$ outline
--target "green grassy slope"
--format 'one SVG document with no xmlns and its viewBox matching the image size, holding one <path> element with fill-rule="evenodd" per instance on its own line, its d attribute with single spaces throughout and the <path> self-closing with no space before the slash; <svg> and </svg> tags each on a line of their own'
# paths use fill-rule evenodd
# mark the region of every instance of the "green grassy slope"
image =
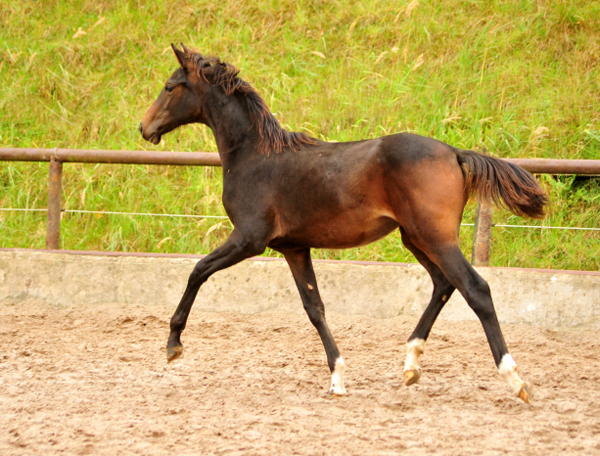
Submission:
<svg viewBox="0 0 600 456">
<path fill-rule="evenodd" d="M 325 140 L 340 141 L 363 139 L 405 130 L 428 135 L 462 148 L 481 149 L 499 157 L 600 158 L 600 3 L 588 1 L 348 1 L 270 1 L 176 2 L 0 1 L 0 147 L 53 147 L 101 149 L 216 150 L 210 130 L 200 125 L 186 126 L 166 136 L 158 147 L 142 141 L 135 127 L 176 65 L 168 44 L 180 41 L 207 54 L 215 54 L 243 69 L 241 76 L 254 85 L 283 124 L 290 130 L 304 131 Z M 222 215 L 220 169 L 66 164 L 63 206 L 68 209 Z M 138 251 L 207 253 L 226 237 L 231 228 L 227 221 L 66 214 L 63 220 L 63 248 Z M 600 233 L 494 228 L 492 252 L 492 265 L 600 270 Z M 600 227 L 600 186 L 597 180 L 541 177 L 553 201 L 545 226 Z M 46 204 L 47 164 L 0 162 L 0 207 L 43 208 Z M 45 240 L 45 213 L 0 212 L 1 247 L 43 247 Z M 415 261 L 395 235 L 359 250 L 314 252 L 316 257 L 395 261 Z M 493 221 L 508 224 L 540 224 L 497 210 Z M 465 226 L 461 233 L 466 254 L 470 252 L 471 228 Z M 473 205 L 469 205 L 464 220 L 473 220 Z"/>
</svg>

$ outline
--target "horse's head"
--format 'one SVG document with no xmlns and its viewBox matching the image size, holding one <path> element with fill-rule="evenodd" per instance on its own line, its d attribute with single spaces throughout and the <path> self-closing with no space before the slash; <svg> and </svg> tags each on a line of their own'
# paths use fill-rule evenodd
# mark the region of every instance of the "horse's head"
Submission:
<svg viewBox="0 0 600 456">
<path fill-rule="evenodd" d="M 202 75 L 202 66 L 209 66 L 213 63 L 211 58 L 205 59 L 201 54 L 190 51 L 182 44 L 182 50 L 177 49 L 172 43 L 171 45 L 180 66 L 167 81 L 157 99 L 148 110 L 139 126 L 140 131 L 144 139 L 156 144 L 160 142 L 162 135 L 171 131 L 179 126 L 190 123 L 199 122 L 206 123 L 205 115 L 200 101 L 204 92 L 209 85 Z"/>
<path fill-rule="evenodd" d="M 270 111 L 264 101 L 250 84 L 238 78 L 239 70 L 234 66 L 215 57 L 206 57 L 199 53 L 191 51 L 182 45 L 182 51 L 171 44 L 180 66 L 166 83 L 159 96 L 148 110 L 139 126 L 143 138 L 155 144 L 160 142 L 161 136 L 184 124 L 199 122 L 207 125 L 215 131 L 215 127 L 227 124 L 236 131 L 255 135 L 256 147 L 259 152 L 267 155 L 272 152 L 279 153 L 286 148 L 297 150 L 307 144 L 315 144 L 315 140 L 302 133 L 291 133 L 282 128 Z M 226 132 L 225 136 L 232 138 Z"/>
</svg>

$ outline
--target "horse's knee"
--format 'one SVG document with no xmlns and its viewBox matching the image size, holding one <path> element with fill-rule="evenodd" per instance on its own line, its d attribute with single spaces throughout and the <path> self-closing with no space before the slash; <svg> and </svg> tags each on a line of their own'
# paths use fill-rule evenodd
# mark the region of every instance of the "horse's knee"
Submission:
<svg viewBox="0 0 600 456">
<path fill-rule="evenodd" d="M 196 288 L 201 286 L 208 278 L 205 273 L 207 266 L 201 262 L 198 262 L 190 275 L 188 281 L 188 287 Z"/>
</svg>

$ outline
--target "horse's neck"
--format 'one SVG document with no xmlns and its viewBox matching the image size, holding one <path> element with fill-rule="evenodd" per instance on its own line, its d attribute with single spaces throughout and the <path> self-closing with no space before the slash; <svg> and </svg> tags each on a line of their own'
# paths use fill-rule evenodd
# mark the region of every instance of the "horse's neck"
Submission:
<svg viewBox="0 0 600 456">
<path fill-rule="evenodd" d="M 216 112 L 211 113 L 211 121 L 209 125 L 213 132 L 221 159 L 224 165 L 232 164 L 247 154 L 254 153 L 259 136 L 253 123 L 249 115 L 243 100 L 236 97 L 228 97 L 227 102 L 215 110 Z"/>
</svg>

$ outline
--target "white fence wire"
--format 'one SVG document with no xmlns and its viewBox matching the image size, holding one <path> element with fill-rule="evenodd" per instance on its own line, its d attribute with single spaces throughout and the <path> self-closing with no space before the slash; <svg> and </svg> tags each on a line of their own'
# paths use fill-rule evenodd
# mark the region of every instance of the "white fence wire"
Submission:
<svg viewBox="0 0 600 456">
<path fill-rule="evenodd" d="M 107 215 L 114 215 L 145 216 L 162 217 L 185 218 L 216 219 L 228 219 L 228 216 L 197 215 L 181 214 L 147 213 L 127 212 L 105 211 L 77 210 L 63 208 L 61 212 L 68 213 L 94 214 Z M 574 230 L 587 231 L 600 231 L 600 228 L 590 227 L 560 227 L 540 225 L 518 225 L 496 224 L 492 224 L 493 227 L 513 228 L 532 229 Z M 0 208 L 0 211 L 9 212 L 9 211 L 24 212 L 47 212 L 46 208 Z M 462 223 L 461 226 L 474 226 L 474 223 Z"/>
<path fill-rule="evenodd" d="M 229 219 L 229 217 L 225 216 L 200 215 L 178 214 L 143 213 L 129 212 L 103 211 L 77 210 L 63 209 L 60 212 L 69 213 L 96 214 L 105 215 L 119 215 L 142 216 L 167 217 L 180 218 L 192 218 L 215 219 Z M 38 212 L 47 212 L 47 209 L 29 208 L 0 208 L 0 211 Z"/>
</svg>

